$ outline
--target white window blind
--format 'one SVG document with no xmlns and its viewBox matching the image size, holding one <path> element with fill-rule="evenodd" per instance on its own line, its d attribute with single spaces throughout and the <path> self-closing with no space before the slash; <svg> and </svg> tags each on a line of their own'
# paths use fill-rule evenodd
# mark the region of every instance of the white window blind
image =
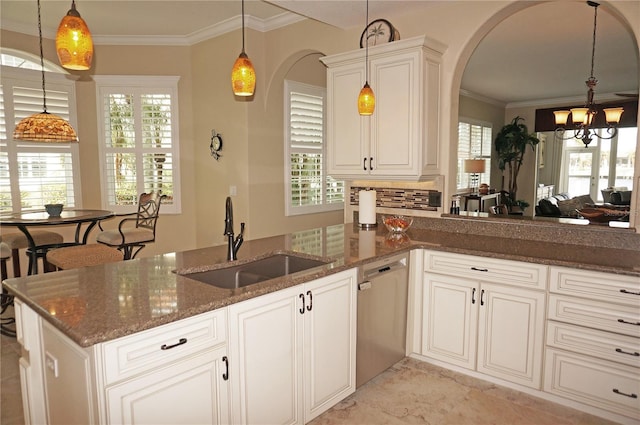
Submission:
<svg viewBox="0 0 640 425">
<path fill-rule="evenodd" d="M 324 133 L 325 111 L 324 104 L 326 96 L 326 89 L 291 81 L 285 81 L 285 116 L 287 121 L 285 127 L 285 158 L 286 170 L 285 181 L 287 198 L 286 203 L 286 215 L 292 215 L 321 212 L 343 208 L 344 198 L 344 182 L 336 180 L 326 175 Z"/>
<path fill-rule="evenodd" d="M 470 175 L 464 172 L 464 159 L 484 159 L 486 163 L 485 166 L 485 173 L 479 174 L 479 183 L 490 183 L 490 178 L 492 142 L 492 124 L 462 119 L 459 123 L 458 136 L 458 156 L 457 179 L 457 189 L 470 188 Z"/>
<path fill-rule="evenodd" d="M 14 127 L 23 118 L 43 111 L 43 100 L 41 72 L 24 69 L 19 70 L 3 67 L 0 91 L 0 211 L 5 212 L 17 212 L 23 210 L 42 209 L 45 203 L 62 203 L 67 207 L 80 207 L 81 181 L 79 170 L 79 143 L 42 143 L 15 141 L 12 137 Z M 67 80 L 63 75 L 47 73 L 46 81 L 47 111 L 58 115 L 67 120 L 76 128 L 75 99 L 74 83 Z"/>
<path fill-rule="evenodd" d="M 161 191 L 166 197 L 161 212 L 179 213 L 180 209 L 180 198 L 178 189 L 179 165 L 178 159 L 179 145 L 178 140 L 177 77 L 125 77 L 121 76 L 107 77 L 96 77 L 101 121 L 101 152 L 102 162 L 103 206 L 116 211 L 131 211 L 137 204 L 140 192 Z"/>
</svg>

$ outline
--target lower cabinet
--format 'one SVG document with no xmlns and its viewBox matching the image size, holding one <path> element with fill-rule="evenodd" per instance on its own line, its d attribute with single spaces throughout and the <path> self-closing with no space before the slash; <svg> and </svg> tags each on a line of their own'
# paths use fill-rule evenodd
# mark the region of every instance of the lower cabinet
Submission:
<svg viewBox="0 0 640 425">
<path fill-rule="evenodd" d="M 232 360 L 230 368 L 234 404 L 232 418 L 232 423 L 251 424 L 258 423 L 281 424 L 301 424 L 309 421 L 355 391 L 356 295 L 356 271 L 353 269 L 233 305 L 229 307 L 230 332 L 236 339 L 230 345 L 230 356 Z"/>
</svg>

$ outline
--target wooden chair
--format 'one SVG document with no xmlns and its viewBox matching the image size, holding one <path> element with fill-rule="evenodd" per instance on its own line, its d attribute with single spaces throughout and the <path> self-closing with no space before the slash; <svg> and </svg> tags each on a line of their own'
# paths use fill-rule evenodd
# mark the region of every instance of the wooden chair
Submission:
<svg viewBox="0 0 640 425">
<path fill-rule="evenodd" d="M 99 223 L 101 231 L 97 236 L 97 242 L 116 248 L 123 252 L 124 260 L 134 259 L 138 252 L 148 244 L 155 241 L 156 233 L 156 226 L 162 201 L 167 196 L 158 192 L 144 193 L 140 195 L 137 213 L 118 215 L 124 217 L 119 223 L 117 229 L 104 231 Z"/>
<path fill-rule="evenodd" d="M 86 244 L 60 248 L 51 250 L 47 254 L 47 261 L 58 269 L 63 270 L 85 267 L 115 262 L 123 260 L 123 253 L 117 249 L 101 244 Z"/>
</svg>

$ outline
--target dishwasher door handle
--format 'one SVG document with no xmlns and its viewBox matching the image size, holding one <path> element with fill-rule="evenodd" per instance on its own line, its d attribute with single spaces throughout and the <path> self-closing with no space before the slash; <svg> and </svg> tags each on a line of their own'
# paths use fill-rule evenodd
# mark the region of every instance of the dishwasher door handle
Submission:
<svg viewBox="0 0 640 425">
<path fill-rule="evenodd" d="M 358 290 L 363 291 L 361 290 L 366 290 L 371 289 L 372 286 L 371 281 L 365 281 L 358 284 Z"/>
</svg>

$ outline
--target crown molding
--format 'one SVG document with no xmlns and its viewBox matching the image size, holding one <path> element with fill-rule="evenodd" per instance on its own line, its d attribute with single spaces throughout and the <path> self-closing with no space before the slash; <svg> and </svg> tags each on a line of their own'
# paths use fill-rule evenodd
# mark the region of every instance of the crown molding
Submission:
<svg viewBox="0 0 640 425">
<path fill-rule="evenodd" d="M 504 102 L 493 98 L 487 97 L 465 89 L 460 89 L 459 95 L 473 99 L 502 108 L 505 108 L 507 104 Z"/>
<path fill-rule="evenodd" d="M 189 46 L 242 28 L 242 18 L 240 14 L 234 17 L 186 35 L 187 36 L 145 35 L 104 35 L 92 34 L 94 45 L 150 45 L 173 46 Z M 267 19 L 261 19 L 245 14 L 245 22 L 246 28 L 265 33 L 307 19 L 302 16 L 289 12 L 285 12 Z M 11 21 L 1 20 L 2 29 L 38 37 L 37 29 L 30 25 L 21 24 Z M 43 28 L 43 37 L 49 39 L 55 39 L 56 32 Z"/>
</svg>

